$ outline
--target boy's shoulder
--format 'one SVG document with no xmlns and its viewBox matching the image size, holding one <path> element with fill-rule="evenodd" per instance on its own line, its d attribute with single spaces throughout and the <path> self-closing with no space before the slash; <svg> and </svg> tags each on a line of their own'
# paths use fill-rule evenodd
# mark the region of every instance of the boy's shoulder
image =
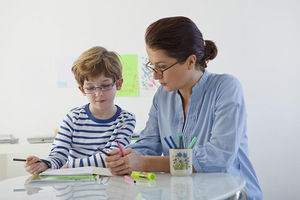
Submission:
<svg viewBox="0 0 300 200">
<path fill-rule="evenodd" d="M 79 113 L 83 111 L 85 111 L 85 109 L 86 105 L 81 105 L 83 106 L 75 107 L 69 110 L 70 113 Z"/>
<path fill-rule="evenodd" d="M 124 118 L 122 117 L 127 118 L 131 118 L 135 119 L 135 115 L 133 113 L 123 109 L 118 106 L 116 106 L 120 108 L 120 112 L 119 117 L 121 117 Z"/>
<path fill-rule="evenodd" d="M 81 105 L 83 106 L 75 107 L 73 108 L 68 111 L 68 115 L 71 116 L 75 116 L 84 115 L 88 114 L 86 112 L 86 105 Z"/>
</svg>

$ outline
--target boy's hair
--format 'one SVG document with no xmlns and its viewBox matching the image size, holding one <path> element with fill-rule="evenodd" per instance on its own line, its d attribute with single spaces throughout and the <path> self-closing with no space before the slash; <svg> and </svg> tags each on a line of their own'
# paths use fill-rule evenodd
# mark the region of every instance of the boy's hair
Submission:
<svg viewBox="0 0 300 200">
<path fill-rule="evenodd" d="M 78 84 L 83 88 L 84 81 L 87 80 L 92 79 L 98 76 L 103 73 L 107 77 L 113 78 L 113 81 L 116 81 L 122 78 L 122 66 L 117 54 L 113 52 L 108 51 L 104 48 L 100 46 L 95 46 L 83 52 L 79 57 L 73 64 L 72 71 Z"/>
</svg>

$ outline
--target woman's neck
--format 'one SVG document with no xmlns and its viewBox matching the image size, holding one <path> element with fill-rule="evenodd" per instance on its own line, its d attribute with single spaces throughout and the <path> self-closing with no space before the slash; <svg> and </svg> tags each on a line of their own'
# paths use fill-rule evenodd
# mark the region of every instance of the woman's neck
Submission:
<svg viewBox="0 0 300 200">
<path fill-rule="evenodd" d="M 179 91 L 182 97 L 184 102 L 188 102 L 192 93 L 192 89 L 201 78 L 203 76 L 203 72 L 200 70 L 194 70 L 192 74 L 190 78 L 189 76 L 189 80 L 185 86 L 181 89 L 179 89 Z"/>
</svg>

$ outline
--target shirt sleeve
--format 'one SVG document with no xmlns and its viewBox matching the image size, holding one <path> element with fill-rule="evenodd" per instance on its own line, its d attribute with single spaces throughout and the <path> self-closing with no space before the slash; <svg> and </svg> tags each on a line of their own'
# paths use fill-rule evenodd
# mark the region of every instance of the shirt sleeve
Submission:
<svg viewBox="0 0 300 200">
<path fill-rule="evenodd" d="M 233 162 L 237 154 L 243 133 L 246 131 L 246 113 L 244 100 L 241 86 L 238 80 L 234 78 L 229 78 L 222 81 L 217 89 L 214 112 L 214 119 L 212 128 L 210 133 L 210 139 L 206 144 L 193 147 L 193 165 L 197 172 L 226 172 Z"/>
<path fill-rule="evenodd" d="M 158 113 L 157 99 L 158 91 L 153 98 L 153 103 L 150 110 L 149 115 L 149 117 L 145 127 L 141 132 L 138 140 L 133 144 L 128 145 L 126 148 L 131 148 L 138 152 L 141 155 L 161 155 L 162 153 L 162 147 L 160 138 L 158 121 L 158 117 L 157 113 Z"/>
<path fill-rule="evenodd" d="M 71 116 L 71 112 L 67 114 L 65 118 L 62 122 L 60 127 L 59 128 L 57 135 L 54 140 L 50 153 L 47 159 L 45 159 L 51 163 L 51 168 L 61 168 L 67 161 L 69 153 L 69 149 L 71 148 L 72 138 L 72 134 L 74 130 L 73 121 Z"/>
<path fill-rule="evenodd" d="M 122 122 L 117 125 L 118 128 L 116 129 L 108 141 L 106 146 L 102 149 L 107 153 L 113 149 L 118 148 L 117 142 L 118 140 L 123 148 L 127 145 L 130 144 L 132 135 L 135 127 L 136 121 L 135 116 L 132 114 L 128 114 L 122 121 Z M 104 153 L 100 152 L 96 149 L 95 150 L 95 154 L 92 155 L 88 157 L 80 158 L 69 159 L 67 163 L 67 164 L 69 168 L 82 167 L 91 166 L 102 167 L 106 167 L 105 163 L 105 159 L 106 155 Z"/>
</svg>

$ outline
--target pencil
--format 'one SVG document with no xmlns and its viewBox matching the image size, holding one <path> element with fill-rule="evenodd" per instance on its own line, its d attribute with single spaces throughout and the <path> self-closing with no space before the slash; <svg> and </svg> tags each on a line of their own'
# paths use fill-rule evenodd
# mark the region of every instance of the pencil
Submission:
<svg viewBox="0 0 300 200">
<path fill-rule="evenodd" d="M 121 146 L 119 141 L 117 141 L 117 144 L 123 158 L 125 155 L 125 154 L 123 150 L 122 146 Z"/>
<path fill-rule="evenodd" d="M 107 156 L 109 156 L 111 155 L 100 148 L 98 146 L 97 150 L 103 153 Z"/>
<path fill-rule="evenodd" d="M 17 161 L 26 162 L 26 159 L 14 158 L 13 157 L 13 161 Z M 41 159 L 36 162 L 47 162 L 48 164 L 48 161 L 43 159 Z"/>
</svg>

